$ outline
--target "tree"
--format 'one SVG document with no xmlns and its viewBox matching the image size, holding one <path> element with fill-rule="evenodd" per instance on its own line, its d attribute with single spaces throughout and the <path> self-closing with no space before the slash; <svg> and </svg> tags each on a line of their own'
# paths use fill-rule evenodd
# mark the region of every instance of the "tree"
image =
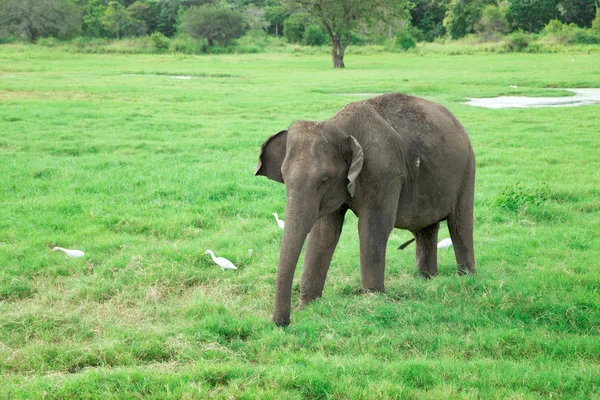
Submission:
<svg viewBox="0 0 600 400">
<path fill-rule="evenodd" d="M 288 0 L 291 6 L 300 8 L 318 20 L 329 36 L 332 46 L 332 59 L 334 68 L 344 68 L 344 53 L 350 42 L 351 34 L 357 30 L 361 24 L 365 24 L 379 20 L 386 20 L 406 14 L 407 4 L 406 0 L 302 0 L 294 1 Z"/>
<path fill-rule="evenodd" d="M 413 6 L 410 10 L 411 18 L 411 25 L 419 30 L 422 34 L 424 39 L 430 42 L 434 40 L 435 38 L 443 35 L 445 31 L 443 23 L 449 1 L 445 0 L 440 1 L 436 0 L 417 0 L 412 2 Z"/>
<path fill-rule="evenodd" d="M 558 19 L 559 15 L 557 5 L 557 0 L 511 0 L 507 12 L 507 18 L 513 30 L 523 30 L 536 33 L 540 31 L 547 25 L 550 20 Z"/>
<path fill-rule="evenodd" d="M 566 24 L 574 23 L 580 27 L 584 28 L 588 28 L 591 26 L 596 10 L 596 6 L 593 0 L 563 0 L 558 4 L 558 8 L 561 15 L 561 21 Z"/>
<path fill-rule="evenodd" d="M 138 0 L 129 6 L 128 9 L 132 20 L 137 21 L 144 22 L 147 32 L 154 32 L 158 30 L 158 26 L 159 10 L 155 2 L 145 2 Z"/>
<path fill-rule="evenodd" d="M 213 3 L 217 0 L 155 0 L 159 11 L 158 30 L 167 36 L 172 36 L 176 33 L 179 20 L 181 13 L 190 8 Z"/>
<path fill-rule="evenodd" d="M 305 29 L 308 22 L 309 17 L 307 15 L 300 13 L 294 13 L 288 18 L 284 21 L 283 26 L 283 34 L 286 39 L 291 43 L 299 43 L 302 41 Z"/>
<path fill-rule="evenodd" d="M 61 38 L 71 38 L 80 32 L 82 23 L 81 12 L 77 6 L 65 0 L 6 0 L 0 4 L 0 26 L 10 34 L 21 36 L 25 36 L 31 43 L 35 43 L 40 37 L 55 36 Z"/>
<path fill-rule="evenodd" d="M 244 10 L 245 21 L 250 31 L 256 34 L 260 33 L 264 34 L 264 30 L 269 26 L 269 22 L 265 18 L 265 13 L 264 9 L 252 4 L 246 6 Z"/>
<path fill-rule="evenodd" d="M 126 31 L 130 26 L 132 22 L 130 13 L 127 8 L 126 8 L 117 1 L 111 1 L 100 20 L 104 28 L 109 32 L 115 34 L 118 40 Z"/>
<path fill-rule="evenodd" d="M 475 33 L 477 24 L 481 18 L 483 8 L 489 4 L 495 4 L 495 0 L 451 0 L 446 13 L 443 23 L 452 39 L 458 39 L 470 34 Z"/>
<path fill-rule="evenodd" d="M 241 13 L 231 9 L 223 8 L 217 8 L 210 6 L 190 8 L 185 14 L 182 25 L 188 34 L 193 37 L 199 39 L 206 39 L 209 46 L 213 46 L 215 42 L 223 46 L 227 46 L 234 40 L 242 36 L 244 32 L 244 19 Z"/>
<path fill-rule="evenodd" d="M 483 9 L 481 18 L 476 26 L 477 33 L 486 40 L 490 40 L 506 34 L 509 30 L 509 26 L 504 13 L 499 7 L 492 5 L 488 5 Z"/>
<path fill-rule="evenodd" d="M 265 7 L 265 18 L 269 23 L 268 32 L 277 36 L 282 35 L 283 31 L 283 26 L 285 21 L 289 16 L 289 10 L 285 6 L 281 5 L 271 5 Z"/>
</svg>

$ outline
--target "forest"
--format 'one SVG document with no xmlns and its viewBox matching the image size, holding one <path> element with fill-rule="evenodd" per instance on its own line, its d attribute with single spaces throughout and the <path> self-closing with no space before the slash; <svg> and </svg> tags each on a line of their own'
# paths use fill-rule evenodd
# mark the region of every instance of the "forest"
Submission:
<svg viewBox="0 0 600 400">
<path fill-rule="evenodd" d="M 179 51 L 170 41 L 175 38 L 193 40 L 197 45 L 192 52 L 209 52 L 215 48 L 234 48 L 241 37 L 245 43 L 260 42 L 268 38 L 278 38 L 288 43 L 316 46 L 327 45 L 339 46 L 343 52 L 347 45 L 386 44 L 405 50 L 415 47 L 418 42 L 449 41 L 470 38 L 485 42 L 497 41 L 508 35 L 516 35 L 514 46 L 520 48 L 530 35 L 553 35 L 559 42 L 592 44 L 600 43 L 600 23 L 597 0 L 403 0 L 399 1 L 387 0 L 358 1 L 354 0 L 311 0 L 301 1 L 279 0 L 0 0 L 0 44 L 21 41 L 36 43 L 41 39 L 52 38 L 58 40 L 83 42 L 97 39 L 148 38 L 155 51 Z"/>
</svg>

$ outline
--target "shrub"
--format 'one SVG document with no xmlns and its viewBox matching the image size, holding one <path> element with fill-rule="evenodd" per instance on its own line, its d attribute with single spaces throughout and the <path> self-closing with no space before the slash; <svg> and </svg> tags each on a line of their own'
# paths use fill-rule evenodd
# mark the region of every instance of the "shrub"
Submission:
<svg viewBox="0 0 600 400">
<path fill-rule="evenodd" d="M 403 31 L 396 35 L 395 42 L 395 44 L 401 48 L 406 51 L 408 50 L 416 47 L 416 41 L 414 37 L 410 33 L 406 31 Z"/>
<path fill-rule="evenodd" d="M 170 46 L 170 42 L 168 38 L 163 34 L 160 32 L 155 32 L 150 36 L 150 40 L 154 43 L 155 48 L 160 52 L 163 52 L 168 50 Z"/>
<path fill-rule="evenodd" d="M 573 44 L 577 43 L 584 44 L 591 44 L 600 43 L 600 34 L 595 32 L 593 29 L 587 30 L 583 29 L 572 23 L 570 24 L 564 24 L 558 20 L 551 20 L 544 28 L 542 32 L 545 36 L 545 41 L 562 44 Z"/>
<path fill-rule="evenodd" d="M 551 195 L 551 191 L 547 183 L 543 182 L 538 183 L 534 188 L 525 189 L 520 182 L 517 182 L 513 185 L 506 186 L 498 196 L 497 195 L 493 202 L 496 205 L 511 211 L 521 211 L 528 205 L 539 205 L 548 200 Z"/>
<path fill-rule="evenodd" d="M 506 51 L 511 52 L 521 52 L 525 50 L 529 46 L 530 40 L 530 36 L 522 32 L 515 32 L 508 36 L 507 40 L 505 44 Z"/>
</svg>

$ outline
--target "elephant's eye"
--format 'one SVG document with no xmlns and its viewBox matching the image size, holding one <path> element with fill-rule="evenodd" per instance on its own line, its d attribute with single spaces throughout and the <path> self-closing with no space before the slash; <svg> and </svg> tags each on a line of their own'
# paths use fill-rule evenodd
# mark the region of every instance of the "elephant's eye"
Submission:
<svg viewBox="0 0 600 400">
<path fill-rule="evenodd" d="M 329 179 L 329 177 L 323 177 L 320 182 L 318 186 L 319 190 L 320 189 L 325 186 L 326 182 L 327 183 Z"/>
</svg>

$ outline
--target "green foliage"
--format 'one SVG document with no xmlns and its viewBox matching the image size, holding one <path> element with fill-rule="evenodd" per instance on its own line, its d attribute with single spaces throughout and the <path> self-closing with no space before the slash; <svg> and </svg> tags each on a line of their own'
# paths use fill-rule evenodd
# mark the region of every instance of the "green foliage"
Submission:
<svg viewBox="0 0 600 400">
<path fill-rule="evenodd" d="M 504 187 L 499 195 L 494 200 L 494 204 L 511 211 L 521 211 L 529 205 L 534 205 L 539 206 L 549 199 L 551 194 L 551 190 L 546 182 L 541 182 L 530 188 L 525 188 L 520 182 L 516 182 L 515 184 Z"/>
<path fill-rule="evenodd" d="M 589 28 L 591 25 L 595 15 L 597 14 L 597 7 L 596 9 L 597 0 L 561 0 L 558 5 L 558 9 L 560 14 L 561 22 L 568 24 L 572 23 L 582 28 Z"/>
<path fill-rule="evenodd" d="M 399 47 L 405 51 L 416 47 L 416 41 L 414 37 L 407 31 L 405 30 L 398 33 L 395 38 L 395 44 Z"/>
<path fill-rule="evenodd" d="M 132 22 L 130 12 L 122 5 L 117 1 L 111 1 L 100 19 L 100 21 L 105 30 L 113 35 L 118 39 L 126 33 L 130 29 Z"/>
<path fill-rule="evenodd" d="M 323 31 L 323 29 L 320 25 L 313 24 L 306 26 L 306 27 L 303 33 L 302 43 L 306 45 L 313 46 L 320 46 L 328 42 L 328 37 L 327 33 Z"/>
<path fill-rule="evenodd" d="M 448 3 L 448 0 L 437 1 L 423 0 L 412 1 L 412 7 L 410 8 L 411 20 L 411 25 L 417 29 L 423 40 L 431 42 L 445 34 L 445 29 L 443 25 L 443 21 L 445 16 Z"/>
<path fill-rule="evenodd" d="M 408 1 L 388 0 L 375 0 L 368 2 L 360 0 L 310 0 L 299 2 L 288 0 L 289 7 L 297 7 L 320 23 L 329 36 L 332 47 L 332 59 L 334 68 L 345 68 L 344 59 L 345 50 L 350 42 L 351 34 L 356 32 L 362 25 L 372 25 L 383 22 L 389 23 L 407 17 Z"/>
<path fill-rule="evenodd" d="M 81 32 L 82 21 L 79 9 L 72 3 L 67 0 L 6 0 L 0 3 L 0 36 L 4 30 L 5 34 L 18 36 L 22 36 L 32 43 L 35 43 L 39 38 L 44 37 L 53 36 L 64 39 L 72 38 Z"/>
<path fill-rule="evenodd" d="M 216 43 L 222 46 L 227 46 L 234 40 L 242 36 L 244 32 L 244 20 L 242 14 L 234 10 L 225 8 L 215 8 L 211 6 L 189 8 L 185 15 L 182 24 L 186 32 L 192 37 L 198 39 L 206 39 L 210 48 Z"/>
<path fill-rule="evenodd" d="M 527 49 L 529 46 L 531 38 L 527 33 L 521 32 L 516 32 L 509 35 L 506 39 L 505 45 L 507 51 L 512 52 L 521 52 Z"/>
<path fill-rule="evenodd" d="M 291 43 L 301 43 L 303 38 L 306 24 L 308 19 L 306 15 L 298 13 L 295 13 L 285 20 L 283 24 L 283 34 L 286 39 Z"/>
<path fill-rule="evenodd" d="M 600 11 L 596 16 L 592 23 L 591 30 L 596 33 L 600 33 Z"/>
<path fill-rule="evenodd" d="M 138 31 L 153 32 L 157 32 L 159 26 L 160 10 L 156 2 L 146 2 L 137 0 L 127 8 L 132 20 L 139 26 Z"/>
<path fill-rule="evenodd" d="M 529 0 L 525 1 L 519 0 L 510 0 L 507 12 L 507 19 L 513 30 L 521 30 L 532 33 L 540 32 L 543 28 L 550 20 L 558 18 L 559 14 L 557 4 L 557 0 Z"/>
<path fill-rule="evenodd" d="M 600 43 L 600 32 L 596 33 L 593 29 L 587 30 L 579 27 L 573 23 L 569 24 L 564 24 L 558 20 L 551 20 L 544 28 L 542 31 L 545 41 L 550 43 L 569 44 L 574 44 L 578 43 L 583 44 L 596 44 Z"/>
<path fill-rule="evenodd" d="M 480 20 L 483 8 L 486 4 L 485 0 L 451 0 L 443 22 L 444 26 L 452 39 L 458 39 L 464 37 L 469 34 L 475 33 L 477 24 Z"/>
<path fill-rule="evenodd" d="M 476 30 L 478 35 L 487 41 L 492 40 L 497 40 L 509 31 L 509 26 L 504 11 L 500 8 L 494 5 L 489 5 L 483 8 L 480 20 L 476 25 Z"/>
<path fill-rule="evenodd" d="M 160 52 L 163 52 L 169 49 L 170 45 L 170 41 L 169 40 L 165 35 L 160 32 L 154 32 L 150 37 L 150 38 L 154 44 L 155 48 Z"/>
</svg>

